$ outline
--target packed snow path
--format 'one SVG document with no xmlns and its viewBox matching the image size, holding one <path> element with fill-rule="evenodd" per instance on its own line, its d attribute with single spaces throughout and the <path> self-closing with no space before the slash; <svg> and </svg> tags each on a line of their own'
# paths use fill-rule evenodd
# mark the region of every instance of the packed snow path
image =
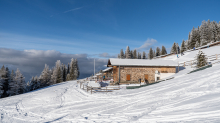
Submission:
<svg viewBox="0 0 220 123">
<path fill-rule="evenodd" d="M 205 70 L 190 74 L 177 75 L 175 79 L 170 80 L 133 90 L 125 90 L 125 89 L 107 93 L 99 93 L 91 94 L 81 90 L 75 81 L 71 81 L 59 84 L 32 92 L 16 96 L 0 99 L 0 123 L 9 123 L 41 122 L 114 122 L 190 122 L 204 122 L 208 121 L 213 122 L 220 122 L 220 65 L 218 64 Z"/>
</svg>

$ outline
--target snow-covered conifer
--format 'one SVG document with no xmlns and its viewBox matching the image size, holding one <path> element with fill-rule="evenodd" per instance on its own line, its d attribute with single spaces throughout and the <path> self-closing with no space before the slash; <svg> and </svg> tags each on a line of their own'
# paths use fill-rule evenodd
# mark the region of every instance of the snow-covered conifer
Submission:
<svg viewBox="0 0 220 123">
<path fill-rule="evenodd" d="M 70 74 L 67 74 L 66 81 L 70 81 L 71 79 L 70 78 Z"/>
<path fill-rule="evenodd" d="M 148 55 L 148 59 L 152 59 L 154 57 L 152 48 L 150 48 Z"/>
<path fill-rule="evenodd" d="M 133 59 L 133 51 L 131 49 L 130 53 L 131 55 L 131 59 Z"/>
<path fill-rule="evenodd" d="M 180 53 L 184 53 L 182 52 L 186 51 L 185 45 L 185 41 L 183 39 L 181 46 Z"/>
<path fill-rule="evenodd" d="M 199 51 L 196 57 L 197 63 L 197 68 L 203 67 L 203 66 L 207 65 L 207 59 L 204 53 L 200 50 Z"/>
<path fill-rule="evenodd" d="M 131 59 L 131 54 L 129 46 L 127 46 L 126 51 L 126 59 Z"/>
<path fill-rule="evenodd" d="M 70 66 L 68 62 L 67 71 L 66 75 L 67 74 L 69 74 L 70 70 Z"/>
<path fill-rule="evenodd" d="M 143 51 L 142 58 L 142 59 L 146 59 L 146 55 L 145 51 Z"/>
<path fill-rule="evenodd" d="M 125 57 L 123 50 L 124 49 L 121 49 L 120 54 L 121 55 L 119 55 L 121 59 L 124 59 Z"/>
<path fill-rule="evenodd" d="M 161 54 L 160 55 L 161 52 L 159 47 L 157 47 L 156 50 L 156 56 L 160 56 Z"/>
<path fill-rule="evenodd" d="M 57 79 L 56 83 L 60 83 L 63 82 L 63 79 L 61 67 L 59 67 L 57 73 Z"/>
<path fill-rule="evenodd" d="M 137 53 L 136 49 L 134 49 L 133 54 L 133 59 L 137 59 Z"/>
<path fill-rule="evenodd" d="M 17 82 L 15 80 L 15 75 L 13 69 L 10 75 L 9 87 L 9 91 L 8 89 L 7 93 L 9 96 L 16 95 L 18 92 L 19 86 Z"/>
<path fill-rule="evenodd" d="M 141 53 L 138 52 L 138 59 L 141 59 Z"/>
<path fill-rule="evenodd" d="M 199 47 L 200 45 L 198 41 L 197 41 L 195 45 L 195 48 Z"/>
<path fill-rule="evenodd" d="M 40 87 L 43 87 L 48 86 L 51 78 L 51 73 L 49 69 L 49 67 L 46 63 L 45 66 L 45 67 L 41 74 L 39 78 L 40 83 Z"/>
<path fill-rule="evenodd" d="M 66 67 L 64 64 L 63 71 L 63 80 L 65 83 L 66 79 L 67 73 L 66 70 L 67 72 Z"/>
<path fill-rule="evenodd" d="M 50 85 L 52 84 L 56 84 L 58 80 L 57 81 L 58 75 L 58 70 L 61 66 L 61 61 L 59 60 L 58 59 L 56 63 L 55 64 L 55 68 L 54 66 L 53 72 L 51 76 L 51 80 Z"/>
<path fill-rule="evenodd" d="M 180 49 L 178 43 L 176 43 L 176 51 L 178 55 L 180 53 Z"/>
<path fill-rule="evenodd" d="M 1 77 L 0 75 L 0 99 L 2 96 L 4 91 L 3 88 L 3 84 L 4 82 L 2 78 Z"/>
<path fill-rule="evenodd" d="M 156 57 L 156 53 L 154 49 L 153 52 L 153 57 Z"/>
<path fill-rule="evenodd" d="M 26 87 L 25 78 L 21 73 L 19 69 L 17 67 L 17 71 L 15 73 L 15 80 L 19 86 L 18 94 L 19 93 L 21 94 L 25 92 Z"/>
<path fill-rule="evenodd" d="M 176 54 L 177 53 L 176 49 L 177 50 L 175 41 L 171 49 L 171 51 L 170 53 L 172 54 Z"/>
<path fill-rule="evenodd" d="M 167 54 L 166 48 L 163 46 L 162 45 L 161 55 L 163 55 Z"/>
</svg>

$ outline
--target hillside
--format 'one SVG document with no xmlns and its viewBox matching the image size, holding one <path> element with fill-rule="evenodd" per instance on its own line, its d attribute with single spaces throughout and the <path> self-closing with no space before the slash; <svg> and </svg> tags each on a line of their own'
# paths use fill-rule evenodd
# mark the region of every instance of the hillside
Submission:
<svg viewBox="0 0 220 123">
<path fill-rule="evenodd" d="M 176 74 L 174 79 L 169 80 L 156 84 L 132 90 L 123 89 L 108 93 L 98 93 L 92 94 L 82 91 L 75 81 L 66 82 L 24 94 L 1 99 L 0 102 L 0 112 L 1 116 L 0 122 L 4 123 L 9 122 L 13 123 L 38 122 L 117 122 L 192 122 L 220 122 L 220 104 L 219 106 L 220 98 L 220 64 L 215 64 L 213 67 L 197 72 L 190 74 L 184 74 L 191 69 L 183 69 L 180 73 Z M 175 61 L 184 61 L 193 59 L 195 55 L 198 51 L 192 51 L 177 59 L 176 56 L 170 56 L 163 59 L 171 59 Z M 219 46 L 214 47 L 203 50 L 207 56 L 219 53 Z"/>
</svg>

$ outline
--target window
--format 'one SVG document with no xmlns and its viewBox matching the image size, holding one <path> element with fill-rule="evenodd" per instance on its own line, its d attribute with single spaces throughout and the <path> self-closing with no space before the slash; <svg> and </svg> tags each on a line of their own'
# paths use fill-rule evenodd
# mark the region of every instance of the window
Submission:
<svg viewBox="0 0 220 123">
<path fill-rule="evenodd" d="M 157 81 L 160 80 L 160 77 L 157 77 Z"/>
<path fill-rule="evenodd" d="M 127 74 L 126 77 L 126 81 L 130 81 L 130 76 L 131 78 L 130 74 Z"/>
</svg>

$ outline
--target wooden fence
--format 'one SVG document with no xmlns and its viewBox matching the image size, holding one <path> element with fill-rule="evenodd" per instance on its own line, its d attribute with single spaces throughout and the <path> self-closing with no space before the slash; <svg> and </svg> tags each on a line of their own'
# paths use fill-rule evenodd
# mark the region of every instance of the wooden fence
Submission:
<svg viewBox="0 0 220 123">
<path fill-rule="evenodd" d="M 113 86 L 99 87 L 94 87 L 86 85 L 84 85 L 84 83 L 88 83 L 88 81 L 77 81 L 77 82 L 80 86 L 80 88 L 87 91 L 87 92 L 91 92 L 91 94 L 94 92 L 112 92 L 114 90 L 120 90 L 120 86 Z"/>
<path fill-rule="evenodd" d="M 213 64 L 220 62 L 220 54 L 217 54 L 208 56 L 206 54 L 206 57 L 207 61 L 212 63 Z M 187 61 L 180 63 L 178 63 L 178 72 L 179 70 L 179 66 L 184 66 L 182 67 L 191 66 L 191 68 L 196 67 L 193 65 L 196 65 L 197 60 L 195 59 L 193 60 Z"/>
</svg>

